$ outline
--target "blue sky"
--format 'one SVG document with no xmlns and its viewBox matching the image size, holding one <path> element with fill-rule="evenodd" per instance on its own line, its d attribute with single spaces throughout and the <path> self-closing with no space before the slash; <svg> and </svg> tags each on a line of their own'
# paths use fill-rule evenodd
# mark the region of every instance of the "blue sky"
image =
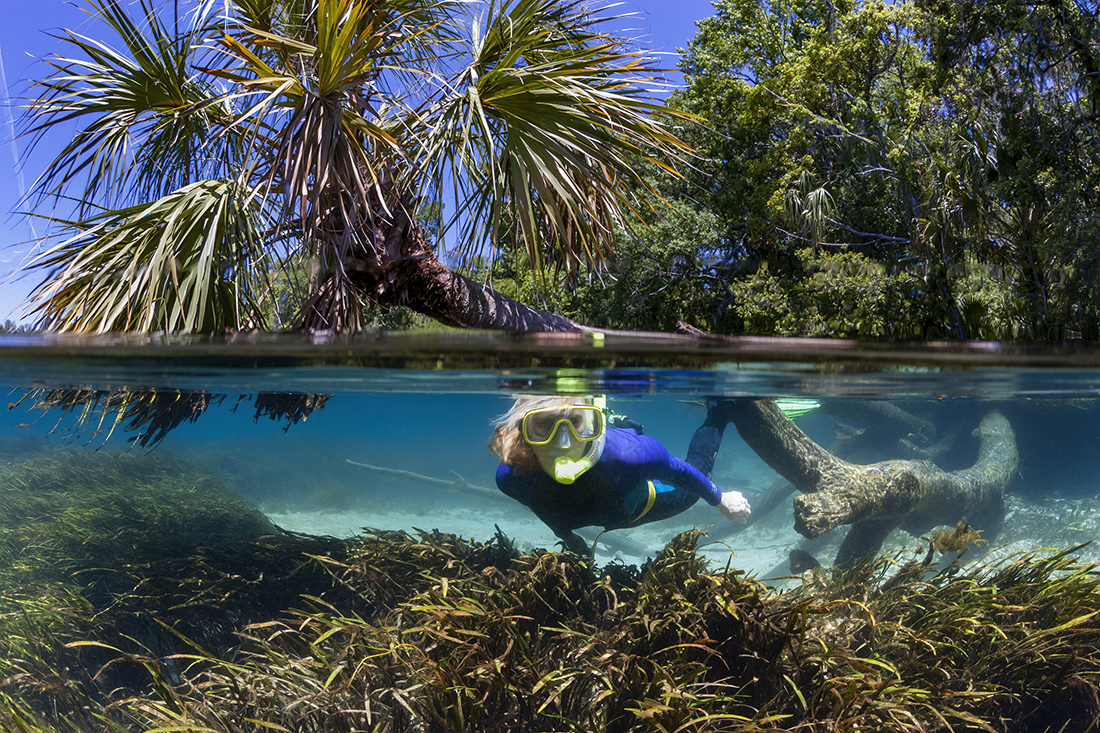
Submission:
<svg viewBox="0 0 1100 733">
<path fill-rule="evenodd" d="M 26 140 L 13 140 L 12 108 L 5 104 L 0 109 L 0 210 L 4 215 L 0 220 L 0 320 L 21 320 L 19 306 L 39 276 L 20 277 L 17 270 L 33 251 L 27 243 L 42 227 L 15 213 L 21 196 L 47 162 L 48 145 L 31 155 L 26 154 Z M 59 0 L 0 0 L 5 9 L 0 28 L 0 59 L 3 73 L 0 77 L 0 90 L 8 89 L 8 96 L 17 98 L 27 90 L 26 80 L 43 68 L 37 61 L 57 49 L 58 45 L 49 33 L 60 28 L 69 28 L 94 36 L 96 24 L 76 3 Z M 637 17 L 626 24 L 629 35 L 638 39 L 640 47 L 671 54 L 664 65 L 674 69 L 676 48 L 685 46 L 695 33 L 695 21 L 713 14 L 712 0 L 627 0 L 615 9 L 616 13 L 634 13 Z"/>
</svg>

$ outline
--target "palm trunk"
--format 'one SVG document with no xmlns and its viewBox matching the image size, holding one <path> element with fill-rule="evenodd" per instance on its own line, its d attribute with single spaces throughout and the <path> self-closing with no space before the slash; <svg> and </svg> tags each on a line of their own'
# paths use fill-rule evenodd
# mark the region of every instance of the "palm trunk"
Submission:
<svg viewBox="0 0 1100 733">
<path fill-rule="evenodd" d="M 391 279 L 386 288 L 373 298 L 379 303 L 404 305 L 445 325 L 463 328 L 505 330 L 519 332 L 572 332 L 592 330 L 564 317 L 532 308 L 451 270 L 438 259 L 433 252 L 429 251 L 420 257 L 403 259 L 390 270 Z"/>
<path fill-rule="evenodd" d="M 401 207 L 393 206 L 397 212 L 386 229 L 375 234 L 381 245 L 374 251 L 345 257 L 340 268 L 331 272 L 302 307 L 298 319 L 299 329 L 356 332 L 362 327 L 358 303 L 369 300 L 384 306 L 404 306 L 446 325 L 460 328 L 502 330 L 521 332 L 573 332 L 594 330 L 562 316 L 532 308 L 453 271 L 438 259 L 419 223 L 402 213 Z"/>
</svg>

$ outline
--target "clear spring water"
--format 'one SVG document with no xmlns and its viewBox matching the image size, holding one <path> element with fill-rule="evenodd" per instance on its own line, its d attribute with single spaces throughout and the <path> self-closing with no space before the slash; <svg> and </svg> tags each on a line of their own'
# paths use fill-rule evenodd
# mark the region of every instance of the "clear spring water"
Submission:
<svg viewBox="0 0 1100 733">
<path fill-rule="evenodd" d="M 1100 351 L 1082 347 L 1013 347 L 998 345 L 895 345 L 773 339 L 735 339 L 625 335 L 594 339 L 591 335 L 408 334 L 339 339 L 289 337 L 206 339 L 6 337 L 0 341 L 0 378 L 12 404 L 0 424 L 0 461 L 16 460 L 34 450 L 94 451 L 151 460 L 170 454 L 214 472 L 286 530 L 348 537 L 363 528 L 439 530 L 486 541 L 499 529 L 524 549 L 555 546 L 555 538 L 528 509 L 495 491 L 493 477 L 498 461 L 487 449 L 492 419 L 507 409 L 512 393 L 606 394 L 613 410 L 636 420 L 675 455 L 684 457 L 691 434 L 704 418 L 704 397 L 813 397 L 823 406 L 795 420 L 810 437 L 828 446 L 837 420 L 861 429 L 861 405 L 885 401 L 935 425 L 939 466 L 951 472 L 973 464 L 978 442 L 969 433 L 992 408 L 1004 413 L 1016 433 L 1021 466 L 1009 489 L 1005 522 L 983 551 L 1005 553 L 1091 541 L 1100 527 Z M 793 531 L 790 497 L 741 532 L 701 502 L 675 519 L 614 532 L 617 541 L 599 546 L 599 558 L 638 563 L 683 529 L 708 526 L 715 541 L 704 550 L 718 565 L 733 564 L 765 578 L 788 574 L 787 553 L 800 547 L 829 565 L 844 528 L 810 543 Z M 29 390 L 98 389 L 207 391 L 215 398 L 203 415 L 174 429 L 154 448 L 137 448 L 125 426 L 94 412 L 78 424 L 75 410 L 35 409 L 33 397 L 19 401 Z M 752 502 L 769 490 L 778 476 L 729 428 L 712 476 L 719 486 L 740 490 Z M 254 395 L 273 392 L 327 394 L 324 406 L 296 424 L 255 416 Z M 884 444 L 850 460 L 866 463 L 889 458 L 896 445 Z M 915 546 L 921 541 L 898 530 L 886 542 L 888 548 Z M 1097 559 L 1091 547 L 1080 555 Z"/>
</svg>

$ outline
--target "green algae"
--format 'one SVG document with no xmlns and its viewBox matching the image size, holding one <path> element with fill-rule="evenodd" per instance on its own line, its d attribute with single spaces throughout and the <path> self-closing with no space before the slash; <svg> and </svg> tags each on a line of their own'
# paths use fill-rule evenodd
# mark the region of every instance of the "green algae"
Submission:
<svg viewBox="0 0 1100 733">
<path fill-rule="evenodd" d="M 191 647 L 179 638 L 181 634 L 215 648 L 230 646 L 240 626 L 278 610 L 287 592 L 326 591 L 328 575 L 322 568 L 303 571 L 303 566 L 316 564 L 305 553 L 339 555 L 342 544 L 333 539 L 305 537 L 282 531 L 207 470 L 171 456 L 93 453 L 45 446 L 0 464 L 0 690 L 35 709 L 48 708 L 84 719 L 90 706 L 109 703 L 115 690 L 144 689 L 149 680 L 137 658 L 165 656 Z"/>
</svg>

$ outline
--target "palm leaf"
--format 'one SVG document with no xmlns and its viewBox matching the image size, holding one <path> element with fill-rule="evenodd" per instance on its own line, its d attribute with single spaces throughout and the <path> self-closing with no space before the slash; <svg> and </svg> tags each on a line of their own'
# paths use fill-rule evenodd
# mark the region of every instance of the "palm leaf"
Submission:
<svg viewBox="0 0 1100 733">
<path fill-rule="evenodd" d="M 262 219 L 259 201 L 249 197 L 238 183 L 212 180 L 189 185 L 151 203 L 105 213 L 84 222 L 67 223 L 80 232 L 48 250 L 31 267 L 48 271 L 45 281 L 32 292 L 30 301 L 42 327 L 55 330 L 88 332 L 165 330 L 179 332 L 207 332 L 247 326 L 259 313 L 246 277 L 250 260 L 258 255 L 258 238 L 255 222 Z"/>
<path fill-rule="evenodd" d="M 616 230 L 633 213 L 632 187 L 645 188 L 644 167 L 654 162 L 669 167 L 663 156 L 683 163 L 693 153 L 655 113 L 665 113 L 671 121 L 686 116 L 670 112 L 650 96 L 657 72 L 642 53 L 625 49 L 620 40 L 601 33 L 597 26 L 605 20 L 580 1 L 534 0 L 492 2 L 483 27 L 475 22 L 469 41 L 470 61 L 448 86 L 453 90 L 424 117 L 425 168 L 437 170 L 437 178 L 449 177 L 456 189 L 456 200 L 465 203 L 458 216 L 465 224 L 461 237 L 466 253 L 488 240 L 498 244 L 503 221 L 514 222 L 514 233 L 538 269 L 546 249 L 554 253 L 558 266 L 576 274 L 582 264 L 601 260 L 609 254 Z"/>
<path fill-rule="evenodd" d="M 385 2 L 365 3 L 354 0 L 324 0 L 316 3 L 309 17 L 310 33 L 291 37 L 269 16 L 260 19 L 265 28 L 245 27 L 241 35 L 224 37 L 220 42 L 231 61 L 229 68 L 212 72 L 239 85 L 241 96 L 255 101 L 232 124 L 251 128 L 257 151 L 269 151 L 256 167 L 265 173 L 259 184 L 264 191 L 277 191 L 283 196 L 287 215 L 298 221 L 304 240 L 332 242 L 331 224 L 335 215 L 345 233 L 340 253 L 346 256 L 357 227 L 371 227 L 370 216 L 391 197 L 394 173 L 405 167 L 400 162 L 405 156 L 401 109 L 383 96 L 379 77 L 396 69 L 392 61 L 410 44 L 418 54 L 424 45 L 400 31 L 412 12 L 419 14 L 419 23 L 437 3 Z"/>
<path fill-rule="evenodd" d="M 487 240 L 499 245 L 506 222 L 538 269 L 551 262 L 571 273 L 608 255 L 615 230 L 630 215 L 646 171 L 654 165 L 673 167 L 693 154 L 669 129 L 670 114 L 647 90 L 656 72 L 645 57 L 599 31 L 600 18 L 579 0 L 239 0 L 229 3 L 201 0 L 188 28 L 162 23 L 151 0 L 141 0 L 134 20 L 117 0 L 90 0 L 93 11 L 121 41 L 118 49 L 69 31 L 59 36 L 72 53 L 50 60 L 53 71 L 30 104 L 26 132 L 37 139 L 60 124 L 75 124 L 78 132 L 39 180 L 39 195 L 78 201 L 73 221 L 54 220 L 62 239 L 33 264 L 48 278 L 33 293 L 32 305 L 43 326 L 73 330 L 212 330 L 255 322 L 254 282 L 279 269 L 281 257 L 307 257 L 326 266 L 307 305 L 331 328 L 358 328 L 363 284 L 403 259 L 407 224 L 425 198 L 453 185 L 459 205 L 454 215 L 468 252 Z"/>
<path fill-rule="evenodd" d="M 157 197 L 198 179 L 217 174 L 238 157 L 239 141 L 230 136 L 212 137 L 211 128 L 222 123 L 228 111 L 224 105 L 210 102 L 219 97 L 209 83 L 194 75 L 190 63 L 201 39 L 201 26 L 179 32 L 165 26 L 151 6 L 141 2 L 141 28 L 115 0 L 91 0 L 91 11 L 123 42 L 120 51 L 101 42 L 66 30 L 55 37 L 76 56 L 53 56 L 46 61 L 54 73 L 37 83 L 38 96 L 28 102 L 23 133 L 37 146 L 46 132 L 58 125 L 75 124 L 78 131 L 54 159 L 35 188 L 39 197 L 57 197 L 74 186 L 79 186 L 80 216 L 86 215 L 93 201 L 109 205 Z"/>
</svg>

